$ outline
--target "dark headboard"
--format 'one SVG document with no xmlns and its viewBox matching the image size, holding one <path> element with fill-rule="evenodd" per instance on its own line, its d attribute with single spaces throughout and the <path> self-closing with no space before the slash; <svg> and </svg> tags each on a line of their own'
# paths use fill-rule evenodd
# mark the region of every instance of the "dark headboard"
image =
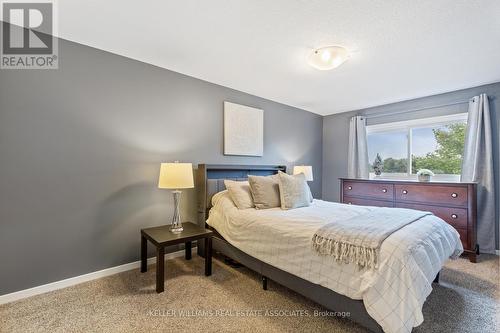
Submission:
<svg viewBox="0 0 500 333">
<path fill-rule="evenodd" d="M 214 194 L 225 189 L 224 182 L 225 179 L 238 180 L 246 180 L 249 175 L 259 175 L 264 176 L 276 174 L 279 171 L 286 172 L 286 166 L 252 165 L 221 165 L 199 164 L 198 167 L 196 177 L 196 184 L 198 200 L 197 210 L 198 216 L 198 224 L 203 226 L 208 217 L 208 213 L 211 207 L 211 199 Z"/>
</svg>

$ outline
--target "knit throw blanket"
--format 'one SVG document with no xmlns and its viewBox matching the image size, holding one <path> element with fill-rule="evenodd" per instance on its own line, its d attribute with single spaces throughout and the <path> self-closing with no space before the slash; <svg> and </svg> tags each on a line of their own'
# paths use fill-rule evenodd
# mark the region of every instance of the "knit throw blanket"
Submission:
<svg viewBox="0 0 500 333">
<path fill-rule="evenodd" d="M 378 267 L 379 251 L 383 241 L 393 233 L 407 225 L 433 213 L 408 209 L 396 208 L 374 208 L 372 211 L 346 220 L 329 223 L 318 229 L 312 239 L 312 244 L 315 251 L 322 255 L 330 255 L 337 261 L 341 263 L 355 263 L 361 268 L 374 269 Z"/>
</svg>

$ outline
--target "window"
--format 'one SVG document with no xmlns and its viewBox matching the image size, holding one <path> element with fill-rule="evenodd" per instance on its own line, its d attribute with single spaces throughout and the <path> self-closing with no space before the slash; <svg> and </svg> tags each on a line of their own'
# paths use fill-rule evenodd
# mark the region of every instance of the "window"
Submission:
<svg viewBox="0 0 500 333">
<path fill-rule="evenodd" d="M 466 127 L 467 113 L 390 123 L 367 126 L 367 138 L 370 167 L 370 176 L 375 178 L 375 168 L 379 164 L 382 172 L 381 176 L 387 178 L 416 178 L 416 173 L 421 169 L 429 169 L 435 173 L 438 180 L 458 180 L 461 172 L 462 155 L 464 146 Z"/>
</svg>

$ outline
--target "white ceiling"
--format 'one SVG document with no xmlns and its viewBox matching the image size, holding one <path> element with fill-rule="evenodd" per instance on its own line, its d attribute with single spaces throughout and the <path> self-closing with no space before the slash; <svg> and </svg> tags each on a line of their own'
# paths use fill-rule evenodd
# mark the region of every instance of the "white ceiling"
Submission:
<svg viewBox="0 0 500 333">
<path fill-rule="evenodd" d="M 358 0 L 171 0 L 133 0 L 75 0 L 58 2 L 60 37 L 142 61 L 215 83 L 324 115 L 373 106 L 500 81 L 500 0 L 390 0 L 380 1 Z M 352 59 L 333 71 L 319 71 L 306 64 L 310 49 L 334 44 L 345 46 L 353 52 Z"/>
</svg>

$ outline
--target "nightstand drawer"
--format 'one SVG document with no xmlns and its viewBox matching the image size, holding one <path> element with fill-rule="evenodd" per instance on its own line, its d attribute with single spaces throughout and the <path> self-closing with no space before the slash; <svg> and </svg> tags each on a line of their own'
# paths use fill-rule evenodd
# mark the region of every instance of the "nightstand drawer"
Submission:
<svg viewBox="0 0 500 333">
<path fill-rule="evenodd" d="M 348 181 L 343 182 L 343 191 L 345 196 L 359 196 L 382 200 L 393 200 L 394 190 L 393 184 L 374 182 L 364 182 Z"/>
</svg>

